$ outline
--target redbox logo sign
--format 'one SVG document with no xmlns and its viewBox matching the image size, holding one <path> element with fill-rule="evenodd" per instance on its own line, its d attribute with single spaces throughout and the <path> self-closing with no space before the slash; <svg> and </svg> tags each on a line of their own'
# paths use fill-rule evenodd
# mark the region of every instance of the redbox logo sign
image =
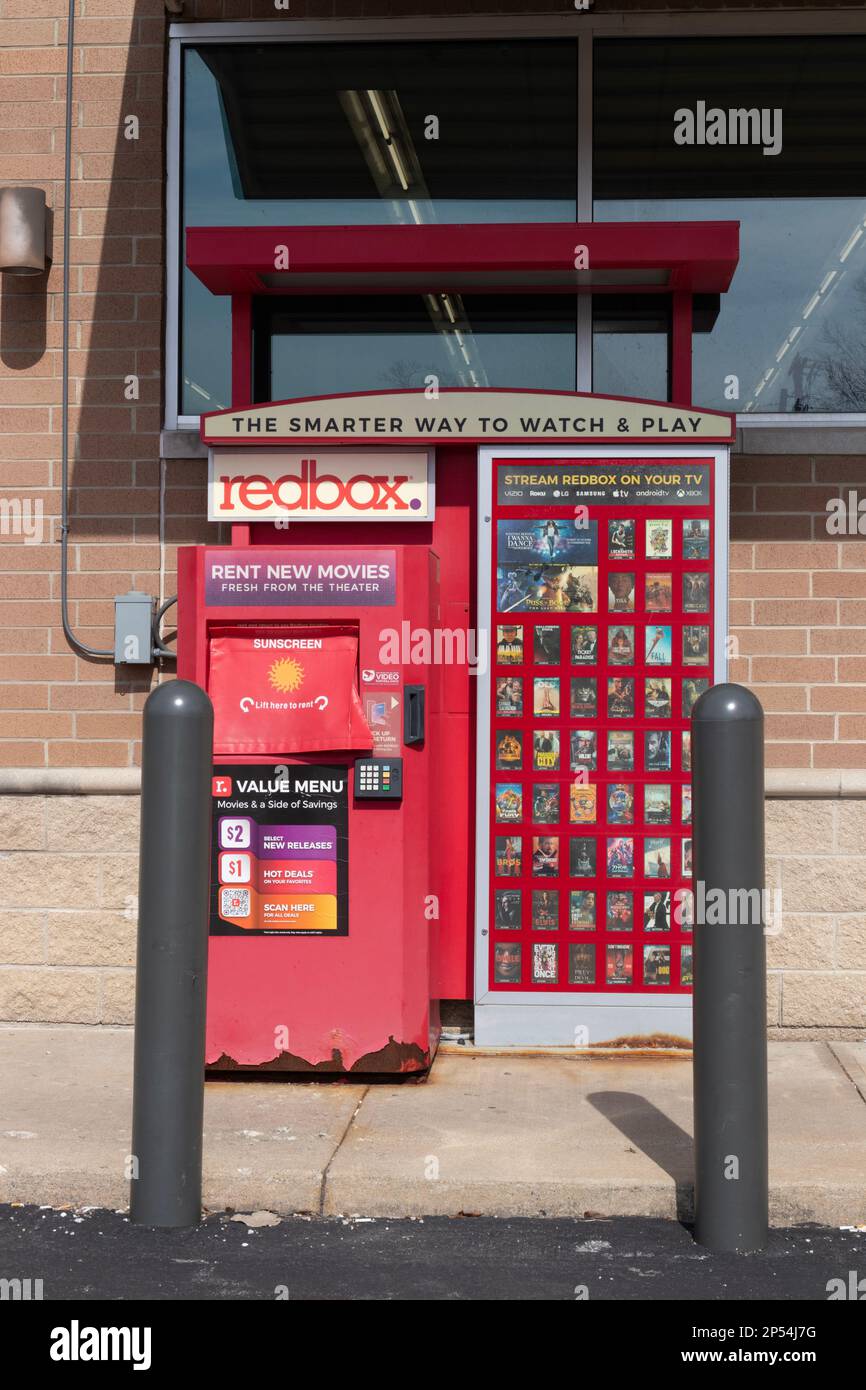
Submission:
<svg viewBox="0 0 866 1390">
<path fill-rule="evenodd" d="M 212 796 L 222 798 L 232 796 L 232 778 L 224 776 L 212 777 Z"/>
<path fill-rule="evenodd" d="M 308 452 L 264 449 L 238 450 L 211 450 L 209 461 L 209 520 L 246 519 L 291 521 L 308 519 L 367 520 L 431 520 L 433 513 L 432 461 L 426 451 L 363 452 L 345 451 L 313 455 Z"/>
</svg>

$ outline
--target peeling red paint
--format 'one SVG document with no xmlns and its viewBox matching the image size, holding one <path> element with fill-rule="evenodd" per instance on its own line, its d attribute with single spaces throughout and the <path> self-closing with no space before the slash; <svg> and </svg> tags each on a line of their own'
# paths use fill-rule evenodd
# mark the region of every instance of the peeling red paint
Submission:
<svg viewBox="0 0 866 1390">
<path fill-rule="evenodd" d="M 417 1073 L 429 1069 L 432 1057 L 415 1043 L 398 1043 L 390 1036 L 388 1043 L 376 1051 L 365 1053 L 347 1068 L 339 1048 L 332 1049 L 330 1057 L 314 1062 L 286 1051 L 268 1061 L 253 1063 L 239 1062 L 224 1053 L 213 1062 L 208 1063 L 208 1068 L 216 1071 L 271 1072 L 287 1072 L 352 1075 Z"/>
</svg>

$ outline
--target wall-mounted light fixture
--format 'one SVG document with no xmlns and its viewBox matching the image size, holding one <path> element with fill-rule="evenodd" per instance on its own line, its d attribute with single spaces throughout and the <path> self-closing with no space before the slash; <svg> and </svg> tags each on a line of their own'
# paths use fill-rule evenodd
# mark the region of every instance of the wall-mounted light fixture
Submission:
<svg viewBox="0 0 866 1390">
<path fill-rule="evenodd" d="M 19 186 L 0 188 L 0 273 L 22 276 L 44 274 L 51 266 L 50 227 L 50 213 L 46 206 L 45 192 L 40 188 Z"/>
</svg>

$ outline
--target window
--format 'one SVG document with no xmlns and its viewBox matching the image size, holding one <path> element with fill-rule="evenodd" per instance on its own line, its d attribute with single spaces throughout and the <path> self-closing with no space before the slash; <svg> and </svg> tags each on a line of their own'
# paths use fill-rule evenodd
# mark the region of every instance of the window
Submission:
<svg viewBox="0 0 866 1390">
<path fill-rule="evenodd" d="M 866 411 L 866 49 L 866 38 L 848 36 L 745 39 L 599 40 L 594 44 L 594 216 L 600 220 L 738 220 L 741 225 L 740 265 L 711 330 L 695 335 L 693 398 L 702 405 L 744 412 Z M 675 114 L 687 110 L 695 115 L 693 130 Z M 728 112 L 753 112 L 759 117 L 730 119 Z M 692 142 L 677 143 L 675 123 Z M 715 110 L 725 114 L 721 123 L 709 114 Z"/>
<path fill-rule="evenodd" d="M 575 42 L 537 40 L 411 43 L 227 44 L 184 48 L 182 165 L 184 225 L 298 225 L 386 223 L 570 221 L 576 219 L 577 153 L 577 47 Z M 183 273 L 180 412 L 193 414 L 229 405 L 229 304 Z M 358 352 L 352 361 L 342 352 L 340 371 L 345 390 L 372 388 L 368 373 L 395 369 L 393 353 L 384 347 L 383 329 L 374 325 L 370 334 L 381 354 L 375 365 Z M 494 373 L 506 371 L 505 327 L 485 330 L 485 353 Z M 420 305 L 417 331 L 431 338 L 424 351 L 447 366 L 445 339 Z M 312 371 L 297 350 L 279 342 L 274 355 L 274 375 Z M 334 389 L 323 366 L 314 390 Z M 398 332 L 408 353 L 408 320 Z M 320 328 L 315 349 L 323 351 L 327 334 Z M 534 371 L 530 354 L 524 371 Z M 341 351 L 336 340 L 327 351 Z"/>
<path fill-rule="evenodd" d="M 578 175 L 578 53 L 581 43 L 592 48 L 592 216 L 601 221 L 734 220 L 741 225 L 741 260 L 729 293 L 696 311 L 692 398 L 702 405 L 745 413 L 866 412 L 866 36 L 856 35 L 670 38 L 595 37 L 589 16 L 578 38 L 347 42 L 183 42 L 180 47 L 182 219 L 184 226 L 547 222 L 576 220 Z M 666 399 L 669 379 L 669 303 L 663 298 L 595 295 L 591 317 L 562 296 L 499 297 L 455 293 L 416 298 L 377 296 L 326 305 L 320 295 L 257 308 L 256 390 L 282 395 L 372 389 L 403 378 L 572 388 L 575 357 L 585 364 L 592 332 L 593 390 Z M 230 405 L 230 303 L 181 270 L 178 411 L 190 415 Z"/>
<path fill-rule="evenodd" d="M 669 296 L 653 295 L 626 296 L 609 294 L 594 296 L 592 321 L 593 341 L 593 390 L 600 394 L 616 396 L 637 396 L 653 400 L 669 400 L 670 315 L 671 309 Z"/>
<path fill-rule="evenodd" d="M 432 377 L 442 386 L 488 386 L 575 390 L 575 302 L 572 296 L 521 295 L 501 297 L 435 293 L 422 296 L 372 296 L 268 297 L 257 300 L 254 323 L 255 363 L 255 397 L 260 401 L 357 390 L 424 388 Z"/>
</svg>

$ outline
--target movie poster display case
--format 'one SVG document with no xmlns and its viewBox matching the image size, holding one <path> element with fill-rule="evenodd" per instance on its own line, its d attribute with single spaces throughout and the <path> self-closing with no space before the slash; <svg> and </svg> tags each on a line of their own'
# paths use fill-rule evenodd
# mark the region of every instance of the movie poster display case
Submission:
<svg viewBox="0 0 866 1390">
<path fill-rule="evenodd" d="M 483 448 L 479 455 L 479 628 L 489 634 L 489 662 L 477 685 L 476 1040 L 483 1044 L 586 1045 L 651 1034 L 691 1037 L 692 926 L 690 713 L 708 685 L 727 679 L 728 450 L 714 446 L 660 444 Z"/>
</svg>

